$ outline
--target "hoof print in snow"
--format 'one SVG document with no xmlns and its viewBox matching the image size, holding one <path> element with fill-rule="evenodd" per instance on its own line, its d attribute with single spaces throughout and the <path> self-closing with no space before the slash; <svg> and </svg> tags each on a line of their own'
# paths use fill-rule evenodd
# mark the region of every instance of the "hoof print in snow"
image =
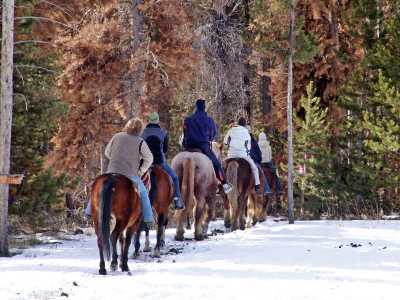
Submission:
<svg viewBox="0 0 400 300">
<path fill-rule="evenodd" d="M 74 286 L 78 286 L 78 283 L 74 281 L 73 284 Z"/>
<path fill-rule="evenodd" d="M 63 297 L 67 297 L 68 299 L 69 295 L 67 294 L 68 293 L 62 292 L 60 296 Z"/>
<path fill-rule="evenodd" d="M 178 254 L 182 253 L 183 248 L 171 248 L 168 250 L 168 254 Z"/>
<path fill-rule="evenodd" d="M 350 246 L 354 248 L 357 248 L 363 246 L 360 244 L 354 243 L 350 243 Z"/>
<path fill-rule="evenodd" d="M 211 236 L 216 236 L 220 234 L 224 235 L 223 234 L 225 233 L 224 230 L 218 229 L 213 229 L 211 232 Z"/>
<path fill-rule="evenodd" d="M 342 244 L 338 246 L 338 248 L 342 248 L 344 246 Z"/>
<path fill-rule="evenodd" d="M 174 263 L 176 263 L 176 261 L 174 260 L 171 261 Z"/>
</svg>

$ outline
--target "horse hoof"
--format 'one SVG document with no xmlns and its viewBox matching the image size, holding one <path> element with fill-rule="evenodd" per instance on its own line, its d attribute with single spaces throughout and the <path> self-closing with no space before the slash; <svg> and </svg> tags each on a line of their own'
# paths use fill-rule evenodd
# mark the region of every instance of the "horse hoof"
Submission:
<svg viewBox="0 0 400 300">
<path fill-rule="evenodd" d="M 128 266 L 126 265 L 122 265 L 124 266 L 120 266 L 121 271 L 124 272 L 130 272 L 130 270 Z"/>
<path fill-rule="evenodd" d="M 115 272 L 117 269 L 117 264 L 111 264 L 110 267 L 111 271 Z"/>
<path fill-rule="evenodd" d="M 133 259 L 137 259 L 139 256 L 139 252 L 134 252 L 132 256 Z"/>
<path fill-rule="evenodd" d="M 107 275 L 107 273 L 106 269 L 99 269 L 99 274 L 102 275 Z"/>
<path fill-rule="evenodd" d="M 177 234 L 175 236 L 175 240 L 178 241 L 184 241 L 184 236 L 183 232 L 177 232 Z"/>
<path fill-rule="evenodd" d="M 143 250 L 143 252 L 147 252 L 145 253 L 151 252 L 152 248 L 151 250 L 151 247 L 145 247 Z"/>
<path fill-rule="evenodd" d="M 203 234 L 196 234 L 195 237 L 196 242 L 197 241 L 201 241 L 205 239 L 204 238 Z"/>
<path fill-rule="evenodd" d="M 152 256 L 156 258 L 160 258 L 161 257 L 160 250 L 158 249 L 154 249 L 153 254 Z"/>
</svg>

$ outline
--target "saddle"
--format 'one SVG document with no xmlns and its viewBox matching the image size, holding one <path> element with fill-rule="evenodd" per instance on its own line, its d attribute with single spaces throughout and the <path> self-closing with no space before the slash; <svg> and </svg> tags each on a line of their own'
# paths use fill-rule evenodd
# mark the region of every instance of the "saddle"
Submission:
<svg viewBox="0 0 400 300">
<path fill-rule="evenodd" d="M 202 153 L 202 150 L 198 148 L 188 148 L 184 150 L 187 152 L 196 153 Z"/>
<path fill-rule="evenodd" d="M 155 166 L 156 165 L 152 165 L 142 176 L 141 179 L 149 193 L 149 197 L 152 205 L 157 194 L 157 182 L 156 175 L 152 171 Z"/>
</svg>

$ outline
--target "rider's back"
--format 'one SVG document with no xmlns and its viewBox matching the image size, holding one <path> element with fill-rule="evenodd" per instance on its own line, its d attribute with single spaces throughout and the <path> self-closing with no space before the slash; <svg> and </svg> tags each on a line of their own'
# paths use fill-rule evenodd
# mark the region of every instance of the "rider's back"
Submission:
<svg viewBox="0 0 400 300">
<path fill-rule="evenodd" d="M 141 137 L 134 135 L 129 134 L 125 132 L 121 132 L 114 135 L 107 146 L 105 153 L 109 159 L 109 163 L 107 173 L 118 173 L 124 175 L 128 177 L 134 176 L 138 176 L 138 172 L 140 160 L 140 147 L 143 140 Z"/>
<path fill-rule="evenodd" d="M 235 157 L 235 156 L 239 157 L 248 156 L 248 149 L 249 151 L 251 146 L 250 141 L 250 136 L 248 130 L 243 126 L 233 126 L 228 132 L 224 140 L 225 144 L 229 145 L 228 152 L 228 157 Z"/>
<path fill-rule="evenodd" d="M 143 139 L 146 141 L 153 155 L 154 161 L 153 159 L 153 164 L 162 164 L 166 159 L 165 152 L 167 152 L 167 132 L 158 125 L 156 124 L 149 124 L 144 130 L 142 134 Z"/>
<path fill-rule="evenodd" d="M 216 127 L 214 121 L 208 116 L 206 112 L 202 111 L 197 111 L 185 119 L 184 124 L 184 139 L 183 143 L 185 147 L 191 146 L 195 146 L 207 144 L 215 138 L 216 132 Z"/>
</svg>

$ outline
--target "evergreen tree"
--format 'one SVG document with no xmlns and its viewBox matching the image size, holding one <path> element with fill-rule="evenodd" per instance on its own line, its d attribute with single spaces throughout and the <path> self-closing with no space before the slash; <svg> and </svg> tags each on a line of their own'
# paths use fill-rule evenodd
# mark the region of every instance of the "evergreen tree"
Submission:
<svg viewBox="0 0 400 300">
<path fill-rule="evenodd" d="M 315 96 L 312 81 L 307 87 L 307 96 L 301 98 L 300 105 L 305 118 L 295 116 L 295 126 L 297 129 L 295 133 L 295 184 L 297 189 L 300 194 L 300 212 L 303 216 L 304 202 L 305 198 L 313 204 L 311 208 L 314 212 L 318 212 L 322 206 L 322 202 L 328 198 L 329 190 L 329 182 L 331 167 L 329 147 L 328 145 L 330 133 L 327 121 L 327 109 L 322 108 L 320 102 L 320 98 Z"/>
</svg>

